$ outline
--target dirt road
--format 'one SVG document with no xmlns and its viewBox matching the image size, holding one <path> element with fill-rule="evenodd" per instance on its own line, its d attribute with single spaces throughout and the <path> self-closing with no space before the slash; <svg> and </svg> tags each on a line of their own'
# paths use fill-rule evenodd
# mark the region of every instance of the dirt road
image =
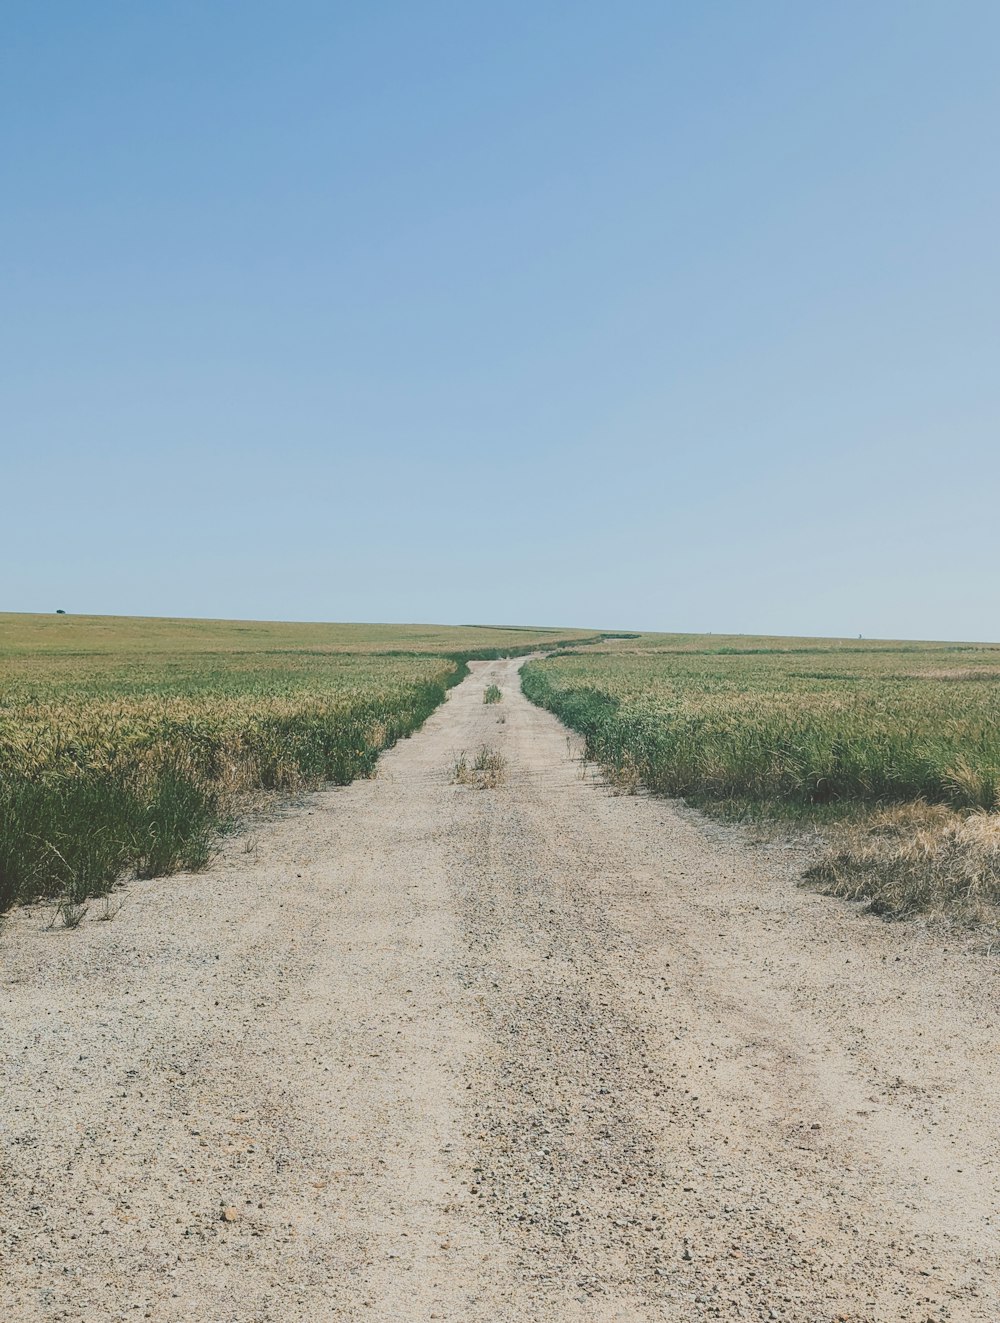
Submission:
<svg viewBox="0 0 1000 1323">
<path fill-rule="evenodd" d="M 419 733 L 384 757 L 378 779 L 322 794 L 230 845 L 207 874 L 134 885 L 118 918 L 49 932 L 40 909 L 14 915 L 0 943 L 4 987 L 0 1311 L 3 1319 L 239 1323 L 609 1320 L 967 1321 L 1000 1318 L 996 962 L 906 926 L 889 927 L 845 905 L 795 888 L 795 852 L 760 848 L 670 802 L 614 796 L 582 772 L 563 727 L 520 696 L 515 662 L 480 664 Z M 494 790 L 450 784 L 455 755 L 488 743 L 508 759 L 507 782 Z M 481 702 L 489 682 L 505 692 L 497 707 Z"/>
</svg>

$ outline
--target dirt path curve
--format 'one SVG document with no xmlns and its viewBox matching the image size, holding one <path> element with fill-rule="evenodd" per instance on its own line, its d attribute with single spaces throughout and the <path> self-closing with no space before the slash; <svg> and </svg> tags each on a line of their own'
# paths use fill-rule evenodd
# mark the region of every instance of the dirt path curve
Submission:
<svg viewBox="0 0 1000 1323">
<path fill-rule="evenodd" d="M 582 773 L 563 727 L 521 697 L 515 662 L 479 665 L 419 734 L 384 757 L 378 779 L 318 795 L 259 831 L 259 842 L 234 840 L 209 874 L 133 886 L 124 911 L 110 924 L 88 920 L 74 933 L 46 932 L 40 910 L 14 915 L 0 944 L 4 988 L 0 1304 L 5 1323 L 52 1320 L 254 1323 L 603 1320 L 967 1321 L 1000 1318 L 998 1253 L 997 990 L 994 962 L 794 888 L 792 854 L 757 848 L 668 801 L 615 797 Z M 506 784 L 491 791 L 450 784 L 455 754 L 495 745 L 510 764 Z M 505 691 L 498 707 L 481 702 L 489 682 Z"/>
</svg>

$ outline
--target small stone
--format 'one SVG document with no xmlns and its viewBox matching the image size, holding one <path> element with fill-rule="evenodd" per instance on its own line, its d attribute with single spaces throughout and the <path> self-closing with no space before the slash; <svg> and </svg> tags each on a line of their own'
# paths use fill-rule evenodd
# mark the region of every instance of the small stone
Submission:
<svg viewBox="0 0 1000 1323">
<path fill-rule="evenodd" d="M 221 1220 L 228 1223 L 232 1223 L 238 1220 L 240 1214 L 238 1209 L 233 1206 L 228 1206 L 223 1209 L 221 1216 Z"/>
</svg>

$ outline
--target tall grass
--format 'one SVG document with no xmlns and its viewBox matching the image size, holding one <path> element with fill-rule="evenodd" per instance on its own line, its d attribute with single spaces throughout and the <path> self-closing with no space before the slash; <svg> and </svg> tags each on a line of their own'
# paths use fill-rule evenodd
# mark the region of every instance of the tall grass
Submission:
<svg viewBox="0 0 1000 1323">
<path fill-rule="evenodd" d="M 217 788 L 169 758 L 143 776 L 108 770 L 61 775 L 57 772 L 38 778 L 7 775 L 0 789 L 0 907 L 58 893 L 76 904 L 89 896 L 105 894 L 125 872 L 143 877 L 203 866 L 208 860 L 211 836 L 219 820 L 222 797 Z"/>
<path fill-rule="evenodd" d="M 233 621 L 11 613 L 0 613 L 0 659 L 68 655 L 80 658 L 102 656 L 146 656 L 155 662 L 162 658 L 214 655 L 255 656 L 325 653 L 362 654 L 399 652 L 473 657 L 484 651 L 498 655 L 598 637 L 593 631 L 519 627 L 412 625 L 357 623 L 332 623 Z"/>
</svg>

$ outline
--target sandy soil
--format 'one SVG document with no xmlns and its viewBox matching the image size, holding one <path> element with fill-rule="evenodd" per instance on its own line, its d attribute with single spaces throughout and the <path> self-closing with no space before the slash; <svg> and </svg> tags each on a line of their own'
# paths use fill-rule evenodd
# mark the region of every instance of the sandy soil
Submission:
<svg viewBox="0 0 1000 1323">
<path fill-rule="evenodd" d="M 302 1323 L 324 1320 L 779 1320 L 828 1321 L 996 1320 L 1000 1315 L 998 1252 L 997 987 L 995 961 L 912 926 L 888 926 L 844 904 L 797 889 L 794 850 L 759 847 L 671 802 L 614 796 L 582 772 L 564 728 L 520 696 L 515 662 L 482 664 L 416 736 L 385 756 L 378 779 L 318 795 L 229 845 L 208 873 L 131 886 L 119 917 L 52 932 L 41 909 L 15 914 L 0 943 L 4 987 L 0 1311 L 5 1323 L 40 1320 Z M 490 791 L 449 783 L 454 757 L 488 742 L 510 762 L 506 784 Z M 499 707 L 482 704 L 488 682 L 505 690 Z"/>
</svg>

